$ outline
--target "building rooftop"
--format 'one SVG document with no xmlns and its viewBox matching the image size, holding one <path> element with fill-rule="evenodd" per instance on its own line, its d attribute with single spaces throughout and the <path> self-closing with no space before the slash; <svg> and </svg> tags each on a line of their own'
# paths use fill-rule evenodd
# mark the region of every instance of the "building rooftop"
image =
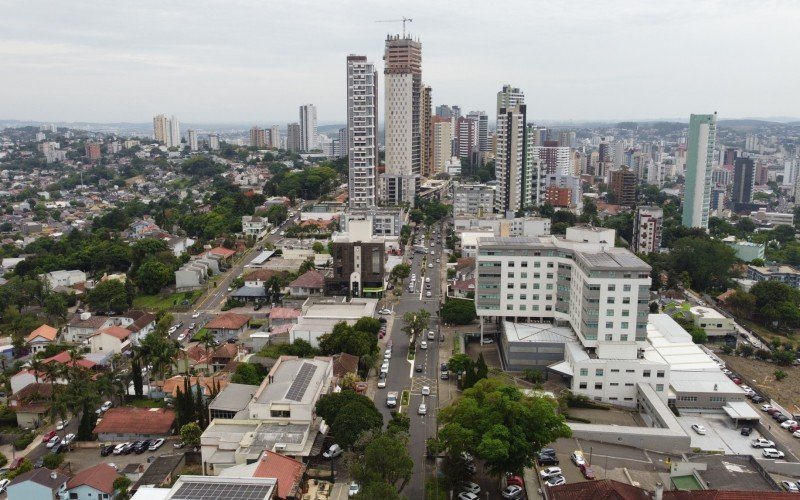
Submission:
<svg viewBox="0 0 800 500">
<path fill-rule="evenodd" d="M 161 435 L 169 434 L 175 420 L 175 412 L 169 409 L 153 408 L 116 407 L 108 410 L 104 415 L 102 421 L 94 428 L 94 433 Z"/>
<path fill-rule="evenodd" d="M 202 476 L 192 476 L 182 475 L 166 496 L 164 500 L 214 500 L 218 499 L 241 500 L 265 500 L 274 498 L 277 483 L 275 478 L 237 478 Z"/>
<path fill-rule="evenodd" d="M 209 409 L 214 410 L 240 411 L 246 408 L 259 388 L 257 385 L 249 385 L 245 384 L 231 383 L 221 390 L 209 405 Z"/>
<path fill-rule="evenodd" d="M 505 321 L 502 326 L 508 342 L 541 342 L 556 343 L 577 342 L 577 338 L 570 327 L 561 327 L 548 323 L 516 323 Z"/>
<path fill-rule="evenodd" d="M 119 476 L 116 470 L 108 464 L 102 463 L 79 472 L 71 479 L 67 483 L 67 489 L 72 489 L 84 485 L 89 486 L 99 491 L 111 495 L 114 491 L 113 482 Z"/>
<path fill-rule="evenodd" d="M 69 478 L 69 477 L 57 471 L 53 471 L 46 468 L 37 468 L 19 475 L 13 479 L 10 485 L 18 484 L 27 481 L 32 481 L 55 491 L 59 489 Z"/>
<path fill-rule="evenodd" d="M 237 330 L 242 327 L 250 321 L 251 317 L 247 315 L 245 315 L 228 312 L 217 316 L 206 325 L 207 329 Z"/>
<path fill-rule="evenodd" d="M 726 317 L 714 309 L 699 306 L 695 306 L 690 308 L 690 313 L 695 316 L 700 316 L 706 318 L 724 318 Z"/>
<path fill-rule="evenodd" d="M 163 484 L 171 475 L 184 461 L 186 457 L 182 454 L 176 454 L 174 455 L 162 455 L 157 457 L 148 467 L 136 483 L 137 488 L 142 485 L 155 486 Z"/>
<path fill-rule="evenodd" d="M 706 486 L 710 488 L 725 488 L 726 490 L 755 491 L 766 493 L 772 489 L 771 485 L 759 474 L 754 458 L 749 455 L 690 455 L 687 459 L 691 462 L 706 464 L 706 471 L 697 471 L 701 478 L 706 482 Z M 760 496 L 751 498 L 766 498 Z"/>
<path fill-rule="evenodd" d="M 283 355 L 259 388 L 255 395 L 256 401 L 262 404 L 279 402 L 311 404 L 316 391 L 308 388 L 318 387 L 324 383 L 326 374 L 332 362 L 331 358 L 318 357 L 310 359 L 295 358 Z"/>
<path fill-rule="evenodd" d="M 276 478 L 278 483 L 278 497 L 283 498 L 288 498 L 297 494 L 306 466 L 301 462 L 286 456 L 266 450 L 259 461 L 253 477 L 272 478 Z"/>
<path fill-rule="evenodd" d="M 26 340 L 29 342 L 37 337 L 41 337 L 46 339 L 50 341 L 54 341 L 57 335 L 58 330 L 46 324 L 44 324 L 32 331 L 28 336 Z"/>
</svg>

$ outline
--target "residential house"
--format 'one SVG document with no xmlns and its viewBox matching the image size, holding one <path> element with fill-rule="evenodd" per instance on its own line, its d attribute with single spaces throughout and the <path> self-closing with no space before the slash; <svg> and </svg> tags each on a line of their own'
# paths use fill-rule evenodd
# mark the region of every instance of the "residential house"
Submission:
<svg viewBox="0 0 800 500">
<path fill-rule="evenodd" d="M 303 305 L 302 315 L 290 331 L 290 341 L 293 342 L 299 338 L 309 342 L 313 347 L 318 347 L 320 337 L 332 331 L 334 326 L 342 320 L 351 326 L 364 316 L 374 317 L 378 300 L 369 298 L 352 298 L 349 302 L 344 298 L 329 298 L 309 297 Z"/>
<path fill-rule="evenodd" d="M 58 289 L 68 288 L 87 281 L 87 277 L 85 272 L 78 270 L 61 270 L 57 271 L 53 271 L 39 276 L 47 281 L 50 287 L 55 290 Z"/>
<path fill-rule="evenodd" d="M 79 472 L 67 482 L 66 489 L 67 497 L 71 500 L 112 500 L 117 498 L 117 492 L 113 486 L 114 481 L 120 476 L 117 472 L 115 468 L 105 463 L 102 463 Z"/>
<path fill-rule="evenodd" d="M 302 297 L 314 295 L 323 295 L 325 288 L 325 278 L 323 274 L 313 269 L 308 271 L 293 281 L 289 285 L 289 290 L 291 295 L 297 297 L 297 296 Z"/>
<path fill-rule="evenodd" d="M 15 412 L 18 426 L 22 428 L 37 428 L 45 422 L 50 408 L 50 403 L 52 396 L 52 385 L 48 383 L 38 383 L 34 382 L 25 386 L 9 398 L 9 408 Z"/>
<path fill-rule="evenodd" d="M 242 216 L 242 233 L 246 236 L 261 239 L 266 235 L 270 226 L 266 218 L 264 218 L 257 216 L 251 216 Z"/>
<path fill-rule="evenodd" d="M 175 419 L 175 413 L 172 409 L 155 408 L 115 407 L 110 409 L 103 415 L 103 419 L 96 425 L 94 432 L 101 441 L 131 441 L 164 438 L 169 437 L 173 432 L 173 427 Z"/>
<path fill-rule="evenodd" d="M 74 315 L 66 327 L 64 334 L 64 340 L 68 342 L 77 344 L 85 341 L 98 330 L 107 326 L 111 326 L 114 322 L 108 317 L 94 315 L 88 312 L 85 312 Z"/>
<path fill-rule="evenodd" d="M 474 278 L 467 280 L 456 281 L 450 284 L 450 292 L 451 296 L 458 298 L 467 298 L 468 294 L 472 293 L 474 298 L 475 286 L 475 282 Z"/>
<path fill-rule="evenodd" d="M 195 344 L 180 352 L 175 360 L 175 368 L 178 373 L 189 373 L 193 371 L 202 372 L 207 372 L 211 370 L 211 352 L 206 350 L 205 346 L 201 344 Z"/>
<path fill-rule="evenodd" d="M 188 379 L 190 388 L 195 394 L 202 391 L 203 396 L 208 397 L 212 397 L 223 389 L 229 384 L 230 377 L 230 373 L 220 373 L 209 376 L 189 376 Z M 178 391 L 184 391 L 187 376 L 182 375 L 174 376 L 163 381 L 159 381 L 155 382 L 151 397 L 158 398 L 168 397 L 174 399 L 177 395 Z"/>
<path fill-rule="evenodd" d="M 7 488 L 7 500 L 61 500 L 62 496 L 66 493 L 66 488 L 69 476 L 46 468 L 36 468 L 15 477 Z"/>
<path fill-rule="evenodd" d="M 141 487 L 159 487 L 171 485 L 180 475 L 180 473 L 185 464 L 185 453 L 170 455 L 163 455 L 156 457 L 143 474 L 136 481 L 134 485 L 130 488 L 131 492 L 135 492 Z"/>
<path fill-rule="evenodd" d="M 176 257 L 180 257 L 184 253 L 188 252 L 189 248 L 194 244 L 196 240 L 186 237 L 173 236 L 175 237 L 167 238 L 166 241 L 167 245 Z"/>
<path fill-rule="evenodd" d="M 215 247 L 206 253 L 207 256 L 216 256 L 221 258 L 224 263 L 229 265 L 232 261 L 233 257 L 236 253 L 236 250 L 227 249 L 223 247 Z"/>
<path fill-rule="evenodd" d="M 269 312 L 269 321 L 270 331 L 273 332 L 279 327 L 286 325 L 293 325 L 297 323 L 298 319 L 302 314 L 301 310 L 285 307 L 274 307 Z"/>
<path fill-rule="evenodd" d="M 53 344 L 57 340 L 58 331 L 57 329 L 45 324 L 44 324 L 31 332 L 26 339 L 26 345 L 30 348 L 32 353 L 34 354 L 42 350 L 49 345 Z"/>
<path fill-rule="evenodd" d="M 333 376 L 340 380 L 349 373 L 358 373 L 359 357 L 348 353 L 340 353 L 333 356 Z"/>
<path fill-rule="evenodd" d="M 223 342 L 229 339 L 233 339 L 237 338 L 249 328 L 250 316 L 228 312 L 219 315 L 206 324 L 205 328 L 213 333 L 217 341 Z"/>
<path fill-rule="evenodd" d="M 264 269 L 259 269 L 248 273 L 243 277 L 245 287 L 259 287 L 263 288 L 266 283 L 272 278 L 278 274 L 276 271 Z"/>
<path fill-rule="evenodd" d="M 219 255 L 212 255 L 206 254 L 206 256 L 191 260 L 182 265 L 179 269 L 175 271 L 176 286 L 176 290 L 185 290 L 194 289 L 203 286 L 208 278 L 221 272 L 220 263 L 222 259 Z"/>
<path fill-rule="evenodd" d="M 142 219 L 138 219 L 131 223 L 128 229 L 128 237 L 133 240 L 136 240 L 154 236 L 158 233 L 162 232 L 162 229 L 156 224 L 154 220 L 149 217 L 146 217 Z"/>
<path fill-rule="evenodd" d="M 99 330 L 94 334 L 89 337 L 90 348 L 92 353 L 110 353 L 119 354 L 129 349 L 131 344 L 130 339 L 132 332 L 128 329 L 117 326 L 111 326 Z"/>
<path fill-rule="evenodd" d="M 212 356 L 212 366 L 213 372 L 217 372 L 226 368 L 230 363 L 238 360 L 240 354 L 238 346 L 234 344 L 224 343 L 215 349 Z"/>
</svg>

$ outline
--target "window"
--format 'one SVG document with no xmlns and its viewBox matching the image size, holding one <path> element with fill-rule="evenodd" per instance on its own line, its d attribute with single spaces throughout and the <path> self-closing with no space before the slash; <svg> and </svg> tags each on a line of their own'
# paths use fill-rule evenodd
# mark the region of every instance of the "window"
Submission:
<svg viewBox="0 0 800 500">
<path fill-rule="evenodd" d="M 507 310 L 513 310 L 513 305 L 509 304 L 508 306 L 507 304 Z"/>
<path fill-rule="evenodd" d="M 541 266 L 541 262 L 537 261 L 533 263 L 535 268 L 540 268 Z"/>
<path fill-rule="evenodd" d="M 606 334 L 605 336 L 605 340 L 608 341 L 612 341 L 613 339 L 613 335 L 611 334 Z"/>
<path fill-rule="evenodd" d="M 622 303 L 625 304 L 630 304 L 630 297 L 624 297 Z"/>
<path fill-rule="evenodd" d="M 521 267 L 526 268 L 528 267 L 528 263 L 527 261 L 523 261 L 522 263 L 521 261 Z"/>
<path fill-rule="evenodd" d="M 70 499 L 78 499 L 78 493 L 74 492 L 70 492 Z"/>
<path fill-rule="evenodd" d="M 643 377 L 647 377 L 646 378 L 651 376 L 651 370 L 644 370 L 643 373 Z"/>
<path fill-rule="evenodd" d="M 270 416 L 274 418 L 290 418 L 290 411 L 288 410 L 271 410 L 270 412 Z"/>
<path fill-rule="evenodd" d="M 524 305 L 520 305 L 519 308 L 520 311 L 525 311 L 526 309 L 526 305 L 522 304 Z"/>
<path fill-rule="evenodd" d="M 615 387 L 619 386 L 619 383 L 612 382 L 614 383 L 610 383 L 610 386 Z"/>
<path fill-rule="evenodd" d="M 623 310 L 622 312 L 622 316 L 625 317 L 629 317 L 630 313 L 630 311 L 628 310 Z"/>
<path fill-rule="evenodd" d="M 546 275 L 547 279 L 552 279 L 553 277 L 553 273 L 547 273 Z"/>
<path fill-rule="evenodd" d="M 613 328 L 613 322 L 606 322 L 605 324 L 605 328 Z"/>
<path fill-rule="evenodd" d="M 626 292 L 630 292 L 631 290 L 631 285 L 627 284 L 623 286 L 623 291 Z"/>
<path fill-rule="evenodd" d="M 665 372 L 662 370 L 658 370 L 657 373 L 656 377 L 659 378 L 664 378 L 665 376 Z"/>
<path fill-rule="evenodd" d="M 609 316 L 614 316 L 614 310 L 612 309 L 607 309 L 606 311 L 606 315 Z"/>
<path fill-rule="evenodd" d="M 621 324 L 621 328 L 624 329 L 630 328 L 629 327 L 629 323 L 627 322 L 622 322 Z"/>
<path fill-rule="evenodd" d="M 514 277 L 514 273 L 512 272 L 508 272 L 507 275 L 507 277 L 513 279 Z"/>
<path fill-rule="evenodd" d="M 525 294 L 521 294 L 520 296 L 520 300 L 527 300 L 527 295 Z"/>
<path fill-rule="evenodd" d="M 547 268 L 553 268 L 554 266 L 553 262 L 548 262 L 547 264 Z"/>
<path fill-rule="evenodd" d="M 664 389 L 664 384 L 657 384 L 656 387 L 656 391 L 658 392 L 662 392 Z"/>
<path fill-rule="evenodd" d="M 527 279 L 528 276 L 526 272 L 522 272 L 520 277 L 523 279 Z"/>
<path fill-rule="evenodd" d="M 603 386 L 603 384 L 601 383 L 595 383 L 595 387 L 594 385 L 595 390 L 602 390 Z"/>
<path fill-rule="evenodd" d="M 587 382 L 580 382 L 579 385 L 579 389 L 587 389 Z"/>
<path fill-rule="evenodd" d="M 509 263 L 508 261 L 508 267 L 512 268 L 515 267 L 515 263 L 514 261 L 510 261 Z"/>
<path fill-rule="evenodd" d="M 620 336 L 620 340 L 624 342 L 628 340 L 628 336 L 627 334 L 623 334 Z"/>
<path fill-rule="evenodd" d="M 616 272 L 614 271 L 610 271 L 609 273 L 609 277 L 612 278 L 616 278 Z"/>
<path fill-rule="evenodd" d="M 508 283 L 507 286 L 508 289 L 514 289 L 514 284 L 512 283 Z"/>
<path fill-rule="evenodd" d="M 610 369 L 611 373 L 619 373 L 620 370 L 618 369 L 611 369 L 611 371 Z"/>
<path fill-rule="evenodd" d="M 604 375 L 604 370 L 601 368 L 599 368 L 595 370 L 595 375 L 599 377 Z"/>
<path fill-rule="evenodd" d="M 520 288 L 524 290 L 525 289 L 527 289 L 527 283 L 522 283 L 520 286 Z"/>
<path fill-rule="evenodd" d="M 580 371 L 580 375 L 583 376 L 588 376 L 588 368 L 581 368 Z"/>
<path fill-rule="evenodd" d="M 539 279 L 541 275 L 540 273 L 534 273 L 533 277 L 536 279 Z"/>
<path fill-rule="evenodd" d="M 626 369 L 626 373 L 635 373 L 635 370 L 633 369 Z"/>
<path fill-rule="evenodd" d="M 514 298 L 514 294 L 507 294 L 507 299 L 509 300 L 513 300 Z"/>
<path fill-rule="evenodd" d="M 616 288 L 615 285 L 611 284 L 613 285 L 608 285 L 608 291 L 615 291 Z"/>
<path fill-rule="evenodd" d="M 615 298 L 613 297 L 608 297 L 607 300 L 607 304 L 614 304 L 615 302 Z"/>
<path fill-rule="evenodd" d="M 627 387 L 631 387 L 635 384 L 631 383 L 625 383 L 625 386 Z"/>
</svg>

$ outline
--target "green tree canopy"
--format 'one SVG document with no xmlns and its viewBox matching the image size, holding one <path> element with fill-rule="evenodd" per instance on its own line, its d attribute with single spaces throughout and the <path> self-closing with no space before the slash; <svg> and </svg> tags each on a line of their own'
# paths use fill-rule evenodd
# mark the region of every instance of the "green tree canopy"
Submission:
<svg viewBox="0 0 800 500">
<path fill-rule="evenodd" d="M 188 423 L 181 427 L 180 431 L 180 435 L 182 440 L 187 446 L 194 447 L 200 445 L 200 438 L 202 434 L 202 431 L 200 427 L 197 423 L 192 422 Z"/>
<path fill-rule="evenodd" d="M 441 312 L 443 321 L 448 324 L 463 325 L 469 324 L 477 318 L 477 315 L 474 301 L 470 300 L 456 299 L 449 299 L 444 305 Z"/>
<path fill-rule="evenodd" d="M 87 295 L 87 301 L 89 305 L 93 310 L 108 311 L 123 311 L 130 307 L 132 300 L 128 290 L 123 282 L 113 279 L 99 282 L 94 288 L 90 289 Z"/>
<path fill-rule="evenodd" d="M 351 475 L 363 485 L 364 496 L 359 495 L 359 498 L 399 498 L 398 494 L 405 486 L 410 479 L 413 469 L 413 461 L 409 455 L 407 447 L 407 435 L 387 432 L 376 434 L 364 449 L 363 455 L 354 460 L 350 468 Z M 371 496 L 379 492 L 381 496 Z"/>
</svg>

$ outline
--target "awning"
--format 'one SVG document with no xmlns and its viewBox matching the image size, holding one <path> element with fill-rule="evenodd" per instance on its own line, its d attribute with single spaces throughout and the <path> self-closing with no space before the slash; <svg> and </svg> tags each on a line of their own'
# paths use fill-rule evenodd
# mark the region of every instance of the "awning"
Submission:
<svg viewBox="0 0 800 500">
<path fill-rule="evenodd" d="M 725 405 L 722 408 L 728 416 L 736 420 L 760 420 L 760 414 L 753 409 L 749 404 L 743 401 L 735 401 L 733 402 L 729 402 Z"/>
<path fill-rule="evenodd" d="M 363 290 L 364 293 L 379 293 L 384 291 L 386 289 L 382 286 L 380 287 L 364 287 Z"/>
<path fill-rule="evenodd" d="M 547 369 L 565 375 L 570 376 L 570 377 L 574 375 L 570 364 L 566 361 L 562 361 L 548 366 Z"/>
</svg>

